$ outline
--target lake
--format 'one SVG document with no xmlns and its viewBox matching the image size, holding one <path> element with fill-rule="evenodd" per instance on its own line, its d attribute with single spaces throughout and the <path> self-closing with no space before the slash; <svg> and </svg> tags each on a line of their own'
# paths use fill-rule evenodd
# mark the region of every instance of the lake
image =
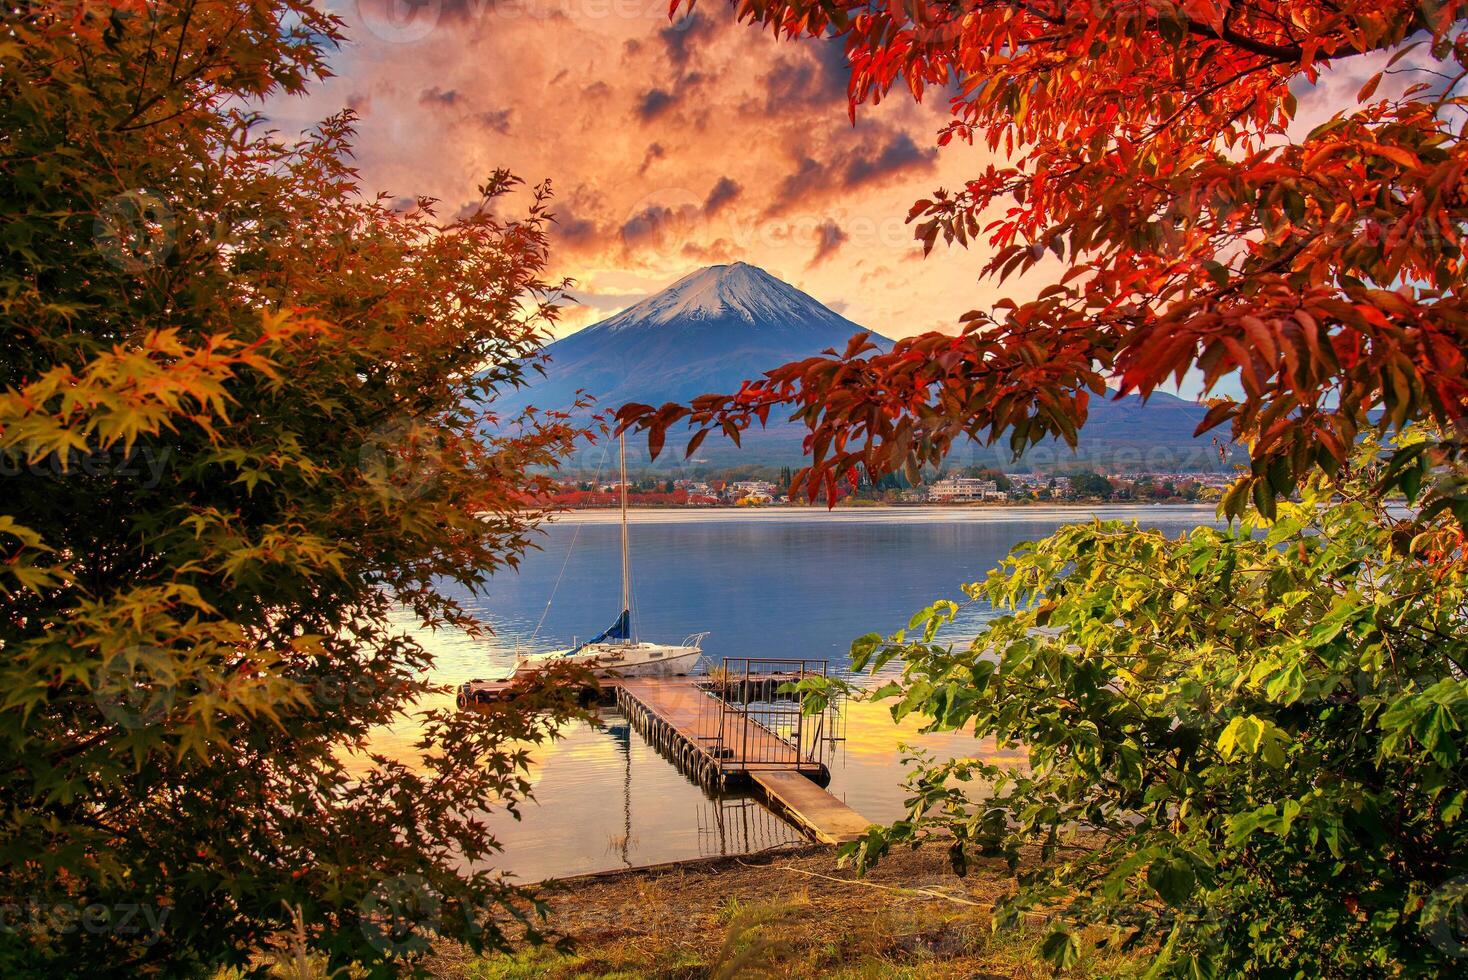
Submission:
<svg viewBox="0 0 1468 980">
<path fill-rule="evenodd" d="M 1097 518 L 1133 520 L 1175 534 L 1215 520 L 1214 508 L 1175 506 L 811 509 L 633 511 L 630 530 L 635 625 L 641 640 L 676 643 L 692 632 L 710 632 L 703 649 L 712 664 L 722 657 L 821 658 L 837 669 L 848 667 L 850 642 L 868 631 L 887 633 L 905 625 L 913 612 L 939 598 L 963 599 L 960 584 L 980 580 L 1019 542 L 1043 537 L 1062 524 Z M 527 881 L 711 855 L 742 853 L 801 838 L 799 833 L 743 794 L 708 794 L 647 745 L 614 708 L 600 710 L 600 726 L 576 724 L 557 742 L 537 749 L 532 775 L 536 800 L 524 807 L 521 822 L 500 811 L 488 815 L 489 826 L 506 848 L 493 865 Z M 535 652 L 567 647 L 600 631 L 616 617 L 620 592 L 619 528 L 615 511 L 565 514 L 550 525 L 517 574 L 497 576 L 485 597 L 460 596 L 465 605 L 492 625 L 498 635 L 488 643 L 445 632 L 420 637 L 437 655 L 436 678 L 450 684 L 508 673 L 518 649 Z M 845 707 L 844 740 L 833 743 L 831 792 L 873 821 L 889 821 L 903 814 L 903 742 L 951 755 L 980 753 L 984 748 L 965 734 L 919 736 L 915 724 L 895 725 L 884 705 L 854 704 Z M 976 635 L 993 610 L 973 603 L 943 635 L 957 643 Z M 397 730 L 383 737 L 409 742 L 417 733 Z"/>
</svg>

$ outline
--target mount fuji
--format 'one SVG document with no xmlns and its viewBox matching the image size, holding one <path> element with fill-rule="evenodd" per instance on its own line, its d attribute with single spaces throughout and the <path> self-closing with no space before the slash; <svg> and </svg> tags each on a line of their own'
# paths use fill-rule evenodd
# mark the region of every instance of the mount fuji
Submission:
<svg viewBox="0 0 1468 980">
<path fill-rule="evenodd" d="M 879 349 L 889 350 L 893 342 L 841 316 L 806 293 L 749 264 L 739 262 L 700 269 L 625 310 L 549 345 L 547 373 L 525 388 L 496 397 L 495 408 L 505 418 L 529 404 L 542 409 L 570 409 L 581 389 L 596 397 L 597 409 L 613 409 L 630 402 L 658 405 L 671 401 L 685 403 L 703 394 L 736 392 L 742 382 L 781 364 L 815 355 L 828 348 L 843 350 L 852 335 L 866 330 Z M 1133 454 L 1164 448 L 1176 456 L 1185 450 L 1206 460 L 1207 439 L 1194 440 L 1192 432 L 1206 411 L 1201 405 L 1156 392 L 1145 406 L 1135 397 L 1093 400 L 1078 461 L 1060 445 L 1046 455 L 1052 464 L 1086 464 L 1088 455 L 1113 454 L 1123 447 Z M 767 429 L 747 432 L 742 449 L 716 436 L 703 443 L 694 462 L 728 466 L 745 464 L 800 465 L 805 426 L 772 417 Z M 953 462 L 1004 465 L 996 450 L 954 448 Z M 675 428 L 657 468 L 681 462 L 683 441 Z M 637 439 L 636 461 L 646 466 L 645 443 Z M 577 462 L 593 466 L 600 449 Z"/>
<path fill-rule="evenodd" d="M 631 401 L 659 405 L 669 401 L 686 402 L 702 394 L 736 391 L 741 382 L 789 361 L 814 355 L 831 346 L 842 350 L 851 336 L 866 329 L 834 312 L 804 292 L 751 265 L 737 263 L 703 268 L 618 314 L 551 344 L 546 350 L 551 359 L 546 376 L 518 395 L 520 399 L 539 408 L 562 409 L 572 404 L 579 388 L 596 396 L 598 408 L 615 408 Z M 873 335 L 873 341 L 885 351 L 892 341 Z"/>
</svg>

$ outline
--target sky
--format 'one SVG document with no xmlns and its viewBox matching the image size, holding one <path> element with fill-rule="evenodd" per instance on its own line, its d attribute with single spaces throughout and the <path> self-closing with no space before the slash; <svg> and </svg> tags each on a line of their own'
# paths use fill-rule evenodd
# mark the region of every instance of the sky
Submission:
<svg viewBox="0 0 1468 980">
<path fill-rule="evenodd" d="M 331 59 L 336 76 L 301 98 L 276 99 L 269 107 L 271 123 L 284 133 L 300 131 L 347 105 L 360 113 L 357 159 L 365 191 L 438 198 L 446 215 L 475 201 L 475 188 L 497 167 L 507 167 L 529 182 L 550 178 L 556 193 L 551 272 L 576 279 L 576 306 L 566 309 L 560 334 L 597 322 L 703 266 L 738 260 L 758 265 L 865 327 L 895 338 L 934 329 L 956 332 L 960 315 L 1001 295 L 976 281 L 983 253 L 939 248 L 925 261 L 905 219 L 910 205 L 939 186 L 954 186 L 983 163 L 982 149 L 936 146 L 936 134 L 948 114 L 944 98 L 920 105 L 902 95 L 861 111 L 854 126 L 847 113 L 845 57 L 838 43 L 784 41 L 735 20 L 728 6 L 713 2 L 670 22 L 666 0 L 422 0 L 331 0 L 352 41 Z"/>
<path fill-rule="evenodd" d="M 905 219 L 911 204 L 984 168 L 990 151 L 956 142 L 939 151 L 935 136 L 948 117 L 947 100 L 936 91 L 921 105 L 900 90 L 879 105 L 861 107 L 854 125 L 847 112 L 847 65 L 839 42 L 777 40 L 770 32 L 736 22 L 729 6 L 714 0 L 670 21 L 666 0 L 328 0 L 351 40 L 331 58 L 334 76 L 302 97 L 280 97 L 266 106 L 270 121 L 283 135 L 303 131 L 346 106 L 360 114 L 356 155 L 364 192 L 437 199 L 445 216 L 476 204 L 476 187 L 501 166 L 531 183 L 549 178 L 556 194 L 550 277 L 577 283 L 557 331 L 560 336 L 605 319 L 700 267 L 738 260 L 758 265 L 863 326 L 894 339 L 931 330 L 957 332 L 964 311 L 990 308 L 998 298 L 1028 299 L 1058 274 L 1054 260 L 1003 284 L 978 280 L 986 250 L 940 245 L 925 259 Z M 1375 66 L 1345 62 L 1300 98 L 1299 135 L 1345 105 Z M 1178 393 L 1196 398 L 1198 385 L 1190 380 Z"/>
</svg>

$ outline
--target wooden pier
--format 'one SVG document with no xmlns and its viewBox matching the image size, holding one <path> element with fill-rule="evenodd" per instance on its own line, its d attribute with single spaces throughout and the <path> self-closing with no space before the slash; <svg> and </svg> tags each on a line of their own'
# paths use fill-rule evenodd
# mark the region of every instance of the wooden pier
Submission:
<svg viewBox="0 0 1468 980">
<path fill-rule="evenodd" d="M 827 843 L 840 843 L 859 837 L 871 823 L 823 788 L 831 780 L 827 766 L 802 752 L 799 745 L 745 714 L 718 710 L 720 696 L 698 678 L 632 678 L 615 681 L 617 703 L 632 725 L 655 747 L 711 790 L 747 785 L 814 839 Z"/>
<path fill-rule="evenodd" d="M 751 777 L 774 808 L 783 812 L 797 825 L 823 843 L 836 844 L 854 840 L 864 835 L 871 822 L 809 779 L 792 771 L 766 770 L 751 773 Z"/>
<path fill-rule="evenodd" d="M 771 698 L 788 676 L 769 673 L 757 679 L 698 676 L 658 678 L 609 678 L 599 681 L 603 697 L 610 695 L 639 734 L 683 772 L 711 791 L 748 788 L 815 840 L 832 844 L 853 840 L 862 835 L 871 823 L 823 788 L 830 780 L 830 770 L 808 749 L 802 738 L 775 730 L 752 713 L 729 708 L 737 698 Z M 514 686 L 506 682 L 476 682 L 466 701 L 489 701 L 514 696 Z"/>
</svg>

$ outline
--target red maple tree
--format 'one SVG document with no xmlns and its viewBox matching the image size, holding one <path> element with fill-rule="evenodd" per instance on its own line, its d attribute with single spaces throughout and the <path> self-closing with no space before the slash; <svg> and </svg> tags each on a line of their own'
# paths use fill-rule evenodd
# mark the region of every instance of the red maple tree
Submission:
<svg viewBox="0 0 1468 980">
<path fill-rule="evenodd" d="M 682 418 L 695 430 L 690 453 L 710 430 L 738 434 L 773 411 L 789 411 L 808 426 L 809 465 L 794 487 L 828 495 L 841 477 L 863 466 L 871 476 L 936 463 L 960 437 L 1007 442 L 1016 454 L 1052 436 L 1074 443 L 1093 396 L 1105 397 L 1108 385 L 1144 396 L 1193 374 L 1214 397 L 1200 433 L 1228 423 L 1251 455 L 1251 470 L 1225 500 L 1231 515 L 1253 503 L 1267 515 L 1312 467 L 1335 472 L 1361 432 L 1432 419 L 1444 438 L 1398 452 L 1387 476 L 1412 494 L 1461 452 L 1453 434 L 1468 411 L 1461 238 L 1468 213 L 1461 85 L 1468 73 L 1461 0 L 1096 0 L 733 0 L 739 16 L 790 38 L 844 38 L 851 70 L 849 107 L 878 102 L 901 83 L 918 99 L 935 89 L 951 95 L 952 117 L 938 141 L 982 142 L 997 161 L 959 186 L 915 203 L 909 217 L 926 251 L 939 240 L 984 248 L 983 275 L 1002 281 L 1055 255 L 1065 272 L 1028 302 L 1005 301 L 965 315 L 962 333 L 914 335 L 881 354 L 858 336 L 846 350 L 777 367 L 733 394 L 703 396 L 689 405 L 625 406 L 621 423 L 648 429 L 654 452 Z M 1354 102 L 1305 133 L 1296 96 L 1331 65 L 1367 76 Z M 1437 481 L 1430 506 L 1468 520 L 1468 501 L 1451 477 Z M 1236 378 L 1241 396 L 1218 395 L 1224 378 Z"/>
</svg>

